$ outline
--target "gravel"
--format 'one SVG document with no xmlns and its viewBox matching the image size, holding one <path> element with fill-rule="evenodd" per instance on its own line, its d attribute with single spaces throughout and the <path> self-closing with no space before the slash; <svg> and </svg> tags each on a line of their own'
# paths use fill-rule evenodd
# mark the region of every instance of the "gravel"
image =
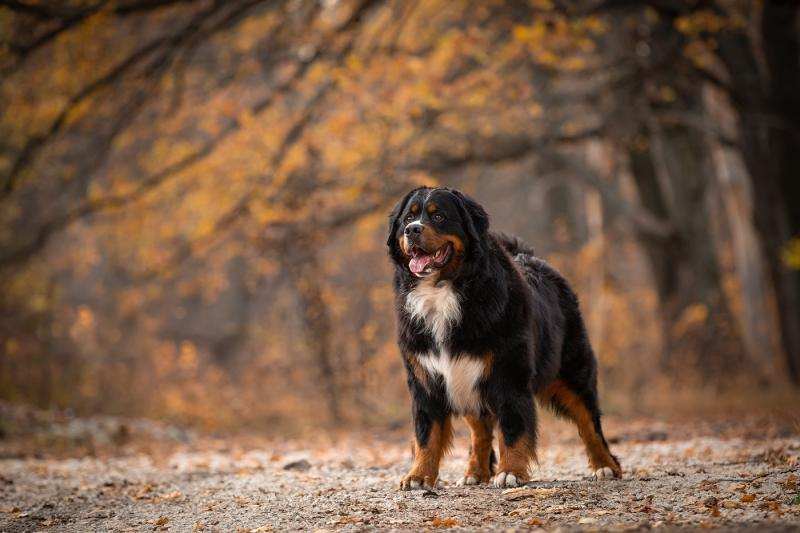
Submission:
<svg viewBox="0 0 800 533">
<path fill-rule="evenodd" d="M 123 456 L 62 458 L 13 458 L 0 461 L 0 531 L 153 531 L 237 531 L 418 529 L 521 529 L 574 530 L 709 527 L 800 530 L 800 437 L 794 435 L 760 437 L 730 428 L 719 436 L 706 428 L 693 433 L 684 426 L 659 426 L 659 438 L 639 437 L 622 422 L 615 426 L 614 452 L 621 458 L 625 472 L 623 480 L 589 481 L 582 448 L 570 432 L 560 429 L 540 447 L 540 466 L 534 470 L 534 480 L 525 487 L 507 490 L 454 486 L 466 462 L 466 437 L 461 433 L 452 454 L 444 460 L 441 485 L 434 490 L 401 492 L 396 486 L 410 463 L 408 442 L 403 439 L 350 434 L 329 442 L 267 441 L 247 446 L 217 441 L 178 448 L 162 454 L 129 453 Z"/>
</svg>

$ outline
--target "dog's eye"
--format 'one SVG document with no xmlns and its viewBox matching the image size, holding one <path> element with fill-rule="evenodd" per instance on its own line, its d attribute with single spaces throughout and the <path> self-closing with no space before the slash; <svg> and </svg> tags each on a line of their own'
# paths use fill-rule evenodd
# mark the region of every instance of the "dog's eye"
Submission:
<svg viewBox="0 0 800 533">
<path fill-rule="evenodd" d="M 438 223 L 443 222 L 445 218 L 442 214 L 438 213 L 436 213 L 432 215 L 432 219 L 433 221 Z"/>
<path fill-rule="evenodd" d="M 407 223 L 412 221 L 413 219 L 414 221 L 414 215 L 410 213 L 406 215 L 405 219 L 404 219 Z"/>
</svg>

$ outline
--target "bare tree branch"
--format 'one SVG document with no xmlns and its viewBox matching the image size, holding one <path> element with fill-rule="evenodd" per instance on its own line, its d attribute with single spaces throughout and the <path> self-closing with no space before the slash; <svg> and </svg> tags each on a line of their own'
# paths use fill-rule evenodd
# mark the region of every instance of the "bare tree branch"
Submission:
<svg viewBox="0 0 800 533">
<path fill-rule="evenodd" d="M 4 69 L 6 74 L 23 63 L 29 55 L 52 41 L 61 34 L 75 27 L 89 18 L 107 8 L 110 0 L 101 0 L 94 4 L 78 9 L 68 10 L 42 4 L 31 4 L 14 0 L 0 0 L 0 6 L 4 6 L 13 11 L 22 14 L 29 15 L 46 22 L 57 22 L 58 25 L 46 31 L 31 42 L 23 45 L 10 44 L 10 48 L 17 57 L 12 65 Z M 191 2 L 193 0 L 142 0 L 144 1 L 122 3 L 107 10 L 115 15 L 122 16 L 136 14 L 157 9 L 171 5 Z"/>
<path fill-rule="evenodd" d="M 240 128 L 239 121 L 233 121 L 217 135 L 198 150 L 176 163 L 140 182 L 134 190 L 124 194 L 112 195 L 88 201 L 60 216 L 55 217 L 40 227 L 35 236 L 31 241 L 0 257 L 0 267 L 9 267 L 23 263 L 44 247 L 52 236 L 84 217 L 126 205 L 136 200 L 168 179 L 176 175 L 210 155 L 222 141 Z M 274 156 L 272 167 L 274 173 L 290 148 L 300 137 L 317 105 L 334 85 L 331 80 L 320 88 L 301 116 L 290 129 Z M 302 64 L 289 79 L 251 108 L 251 112 L 255 114 L 268 107 L 277 97 L 286 93 L 303 77 L 312 62 L 326 56 L 320 46 L 316 53 Z M 226 229 L 248 211 L 248 205 L 254 196 L 259 180 L 235 205 L 219 218 L 210 234 L 214 235 Z M 361 20 L 366 10 L 377 4 L 377 0 L 366 0 L 356 7 L 349 18 L 336 30 L 336 34 L 352 29 L 355 23 Z M 335 55 L 337 64 L 343 62 L 355 42 L 355 36 Z M 191 254 L 191 244 L 188 252 L 182 250 L 177 253 L 175 262 L 180 262 Z"/>
<path fill-rule="evenodd" d="M 101 90 L 110 86 L 123 77 L 126 73 L 156 52 L 167 46 L 166 54 L 170 52 L 169 47 L 174 48 L 191 33 L 196 32 L 203 20 L 220 9 L 220 5 L 216 4 L 211 8 L 202 12 L 195 17 L 176 34 L 159 38 L 149 43 L 136 51 L 104 75 L 90 83 L 70 98 L 46 131 L 29 139 L 17 156 L 0 190 L 0 200 L 6 199 L 16 188 L 20 177 L 25 168 L 33 161 L 37 154 L 46 144 L 63 130 L 71 113 L 85 101 Z"/>
</svg>

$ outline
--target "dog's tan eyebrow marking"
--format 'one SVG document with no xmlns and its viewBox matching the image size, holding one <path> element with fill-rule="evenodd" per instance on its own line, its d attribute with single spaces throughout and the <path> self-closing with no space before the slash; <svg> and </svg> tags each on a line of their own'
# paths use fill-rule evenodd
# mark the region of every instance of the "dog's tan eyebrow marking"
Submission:
<svg viewBox="0 0 800 533">
<path fill-rule="evenodd" d="M 437 209 L 437 207 L 435 203 L 432 202 L 428 204 L 426 208 L 427 212 L 430 214 L 434 213 Z"/>
<path fill-rule="evenodd" d="M 413 214 L 417 214 L 419 211 L 419 204 L 415 203 L 410 206 L 410 212 Z"/>
</svg>

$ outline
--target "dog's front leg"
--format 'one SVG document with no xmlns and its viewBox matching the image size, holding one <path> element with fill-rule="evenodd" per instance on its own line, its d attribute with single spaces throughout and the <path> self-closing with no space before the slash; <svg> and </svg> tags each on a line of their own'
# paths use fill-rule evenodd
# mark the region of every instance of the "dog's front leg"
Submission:
<svg viewBox="0 0 800 533">
<path fill-rule="evenodd" d="M 524 364 L 525 358 L 509 357 L 499 361 L 492 370 L 489 386 L 491 406 L 497 420 L 499 431 L 499 453 L 497 471 L 493 483 L 498 487 L 513 487 L 525 484 L 530 478 L 530 467 L 532 462 L 536 461 L 537 421 L 534 401 L 530 385 L 529 368 Z"/>
<path fill-rule="evenodd" d="M 415 435 L 413 449 L 413 464 L 408 474 L 401 479 L 400 488 L 406 490 L 427 487 L 434 488 L 438 478 L 440 461 L 450 446 L 452 439 L 452 427 L 450 410 L 445 397 L 435 391 L 430 392 L 412 377 L 409 381 L 409 387 L 412 394 L 413 416 Z"/>
<path fill-rule="evenodd" d="M 513 487 L 525 484 L 530 478 L 530 467 L 532 462 L 536 461 L 536 421 L 535 408 L 532 398 L 526 395 L 520 395 L 509 399 L 501 405 L 498 411 L 498 423 L 500 431 L 499 440 L 499 459 L 494 484 L 498 487 Z"/>
</svg>

